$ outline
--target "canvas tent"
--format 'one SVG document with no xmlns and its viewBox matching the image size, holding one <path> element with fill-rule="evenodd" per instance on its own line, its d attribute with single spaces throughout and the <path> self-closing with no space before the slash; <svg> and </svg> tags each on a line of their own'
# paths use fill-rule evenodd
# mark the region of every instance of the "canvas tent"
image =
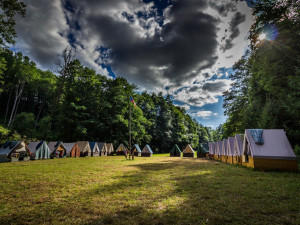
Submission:
<svg viewBox="0 0 300 225">
<path fill-rule="evenodd" d="M 78 147 L 80 151 L 80 156 L 82 157 L 91 156 L 91 150 L 89 144 L 89 142 L 87 141 L 77 141 Z"/>
<path fill-rule="evenodd" d="M 223 162 L 227 162 L 227 147 L 228 139 L 224 139 L 222 143 L 222 146 L 220 154 L 221 156 L 221 161 Z"/>
<path fill-rule="evenodd" d="M 99 156 L 107 156 L 107 152 L 106 143 L 104 142 L 97 142 L 98 147 L 100 152 L 99 151 Z"/>
<path fill-rule="evenodd" d="M 183 151 L 183 157 L 192 157 L 193 158 L 195 154 L 195 153 L 192 147 L 188 144 Z"/>
<path fill-rule="evenodd" d="M 107 153 L 108 156 L 110 156 L 114 155 L 114 148 L 112 143 L 106 143 Z"/>
<path fill-rule="evenodd" d="M 29 157 L 33 160 L 40 159 L 49 159 L 51 154 L 50 150 L 48 146 L 45 141 L 42 141 L 38 142 L 30 142 L 28 145 L 28 147 L 31 153 L 31 157 Z"/>
<path fill-rule="evenodd" d="M 48 146 L 51 152 L 51 158 L 55 158 L 53 157 L 59 158 L 66 157 L 66 150 L 62 141 L 57 141 L 53 142 L 49 142 L 48 145 Z"/>
<path fill-rule="evenodd" d="M 136 144 L 132 147 L 131 152 L 133 152 L 134 156 L 141 156 L 141 152 L 140 148 L 138 144 Z"/>
<path fill-rule="evenodd" d="M 212 158 L 214 157 L 215 151 L 215 143 L 211 142 L 209 142 L 209 157 Z"/>
<path fill-rule="evenodd" d="M 89 142 L 90 147 L 91 151 L 91 156 L 99 156 L 100 152 L 97 142 Z"/>
<path fill-rule="evenodd" d="M 23 161 L 27 161 L 30 159 L 30 155 L 31 153 L 28 147 L 24 141 L 7 141 L 1 146 L 0 151 L 0 162 L 8 162 Z"/>
<path fill-rule="evenodd" d="M 234 142 L 235 138 L 234 137 L 230 137 L 228 138 L 227 147 L 227 163 L 232 164 L 233 164 L 234 147 Z"/>
<path fill-rule="evenodd" d="M 214 159 L 219 160 L 221 160 L 221 154 L 223 141 L 218 141 L 217 143 L 216 141 L 215 148 L 215 152 Z"/>
<path fill-rule="evenodd" d="M 204 143 L 202 143 L 197 151 L 197 158 L 205 158 L 207 153 L 209 152 L 209 148 L 208 144 Z"/>
<path fill-rule="evenodd" d="M 78 147 L 77 143 L 64 143 L 64 148 L 65 146 L 66 152 L 68 157 L 80 157 L 80 151 Z"/>
<path fill-rule="evenodd" d="M 175 144 L 171 150 L 170 153 L 170 157 L 181 157 L 182 152 L 181 151 L 177 144 Z"/>
<path fill-rule="evenodd" d="M 298 167 L 297 160 L 296 156 L 283 129 L 263 129 L 262 134 L 263 144 L 257 144 L 256 141 L 251 133 L 251 130 L 245 130 L 245 133 L 243 147 L 243 154 L 242 159 L 245 166 L 257 169 L 266 170 L 277 170 L 294 171 L 298 171 Z"/>
<path fill-rule="evenodd" d="M 233 160 L 233 164 L 238 164 L 242 165 L 242 159 L 243 149 L 243 145 L 244 135 L 242 134 L 236 134 L 234 140 L 234 145 Z"/>
<path fill-rule="evenodd" d="M 153 153 L 153 152 L 148 144 L 147 143 L 141 152 L 141 156 L 144 157 L 151 157 Z"/>
<path fill-rule="evenodd" d="M 120 144 L 117 149 L 116 152 L 117 155 L 125 155 L 126 153 L 126 147 L 122 144 Z"/>
</svg>

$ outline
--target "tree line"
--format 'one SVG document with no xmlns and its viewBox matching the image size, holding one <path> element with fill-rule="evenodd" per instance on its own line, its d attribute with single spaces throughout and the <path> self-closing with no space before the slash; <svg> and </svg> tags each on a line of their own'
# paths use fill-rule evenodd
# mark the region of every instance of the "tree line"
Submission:
<svg viewBox="0 0 300 225">
<path fill-rule="evenodd" d="M 231 136 L 237 133 L 243 133 L 244 129 L 249 128 L 276 129 L 284 129 L 292 145 L 297 149 L 300 142 L 300 69 L 300 7 L 296 0 L 264 0 L 255 2 L 253 9 L 253 14 L 256 22 L 252 25 L 249 36 L 251 44 L 242 58 L 233 66 L 234 72 L 230 77 L 233 83 L 229 91 L 224 93 L 224 103 L 225 113 L 228 117 L 227 121 L 217 129 L 222 130 L 223 137 Z"/>
</svg>

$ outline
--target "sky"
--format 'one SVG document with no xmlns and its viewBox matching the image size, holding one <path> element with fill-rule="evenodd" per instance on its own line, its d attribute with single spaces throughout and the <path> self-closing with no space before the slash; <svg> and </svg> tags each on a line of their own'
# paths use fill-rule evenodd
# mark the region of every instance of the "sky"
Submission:
<svg viewBox="0 0 300 225">
<path fill-rule="evenodd" d="M 18 35 L 14 49 L 30 57 L 42 69 L 49 69 L 55 71 L 55 61 L 66 47 L 72 47 L 76 49 L 77 57 L 84 65 L 94 69 L 99 73 L 111 78 L 124 77 L 130 82 L 136 84 L 139 92 L 161 92 L 165 95 L 169 94 L 173 100 L 174 104 L 184 107 L 190 116 L 198 120 L 201 124 L 215 128 L 226 121 L 224 114 L 222 93 L 230 88 L 231 81 L 228 76 L 232 72 L 232 66 L 243 54 L 249 43 L 248 38 L 248 32 L 253 21 L 249 1 L 235 0 L 123 0 L 87 0 L 83 1 L 73 0 L 23 0 L 26 5 L 26 18 L 16 16 L 16 30 Z"/>
</svg>

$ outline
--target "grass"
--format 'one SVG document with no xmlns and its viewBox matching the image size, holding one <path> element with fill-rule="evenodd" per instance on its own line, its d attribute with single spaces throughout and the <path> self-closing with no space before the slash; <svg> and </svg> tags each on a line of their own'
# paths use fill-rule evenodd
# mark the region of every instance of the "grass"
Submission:
<svg viewBox="0 0 300 225">
<path fill-rule="evenodd" d="M 136 157 L 134 161 L 130 161 L 121 156 L 107 157 L 71 158 L 0 164 L 0 224 L 148 224 L 300 224 L 300 173 L 272 172 L 262 172 L 218 162 L 193 158 L 172 158 L 167 155 L 160 155 L 149 158 Z"/>
</svg>

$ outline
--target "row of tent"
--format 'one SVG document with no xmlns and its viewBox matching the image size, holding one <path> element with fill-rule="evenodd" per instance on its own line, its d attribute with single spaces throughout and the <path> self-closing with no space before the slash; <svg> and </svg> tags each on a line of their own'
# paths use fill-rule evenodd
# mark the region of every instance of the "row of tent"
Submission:
<svg viewBox="0 0 300 225">
<path fill-rule="evenodd" d="M 209 143 L 209 157 L 213 159 L 222 161 L 231 164 L 239 164 L 244 166 L 261 170 L 275 170 L 294 171 L 298 171 L 298 165 L 297 158 L 283 129 L 246 129 L 244 134 L 237 134 L 233 137 L 213 143 Z"/>
<path fill-rule="evenodd" d="M 71 143 L 63 143 L 62 141 L 50 142 L 47 145 L 46 141 L 31 142 L 27 145 L 24 141 L 6 141 L 0 148 L 0 162 L 19 161 L 26 161 L 30 160 L 55 158 L 74 157 L 99 156 L 109 156 L 115 154 L 113 143 L 80 141 Z M 152 156 L 153 153 L 149 145 L 146 145 L 142 151 L 136 143 L 132 149 L 136 156 Z M 123 146 L 125 145 L 121 144 L 116 151 L 117 155 L 127 154 L 128 149 Z"/>
<path fill-rule="evenodd" d="M 190 144 L 189 144 L 181 151 L 177 144 L 175 144 L 171 150 L 170 153 L 170 157 L 182 157 L 180 156 L 186 157 L 190 157 L 194 158 L 195 156 L 195 152 Z M 197 152 L 197 158 L 202 158 L 206 157 L 206 149 L 207 149 L 206 145 L 202 144 L 201 147 L 203 149 L 199 149 Z"/>
</svg>

